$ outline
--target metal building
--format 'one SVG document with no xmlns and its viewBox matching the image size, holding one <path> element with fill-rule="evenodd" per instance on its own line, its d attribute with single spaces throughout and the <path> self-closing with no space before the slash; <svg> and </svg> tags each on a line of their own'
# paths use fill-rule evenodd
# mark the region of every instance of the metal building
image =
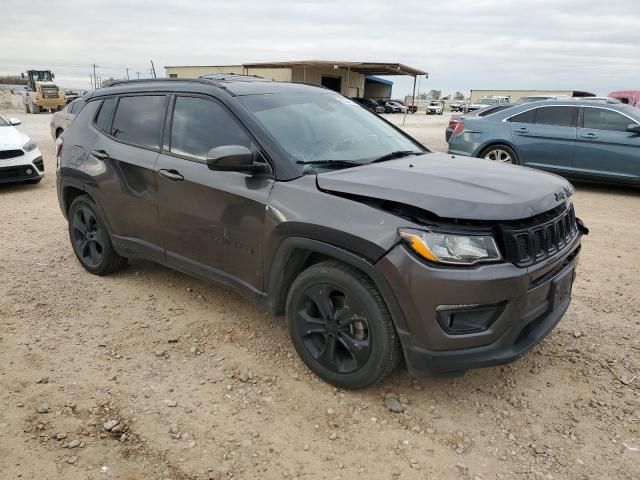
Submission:
<svg viewBox="0 0 640 480">
<path fill-rule="evenodd" d="M 278 81 L 295 81 L 306 82 L 324 86 L 350 97 L 361 97 L 366 96 L 365 87 L 365 77 L 373 75 L 398 75 L 413 76 L 415 86 L 415 78 L 419 75 L 429 76 L 427 72 L 398 63 L 323 61 L 290 61 L 286 62 L 250 63 L 239 65 L 215 66 L 165 66 L 166 76 L 173 78 L 192 78 L 211 73 L 231 73 L 249 75 L 255 75 L 268 79 Z"/>
</svg>

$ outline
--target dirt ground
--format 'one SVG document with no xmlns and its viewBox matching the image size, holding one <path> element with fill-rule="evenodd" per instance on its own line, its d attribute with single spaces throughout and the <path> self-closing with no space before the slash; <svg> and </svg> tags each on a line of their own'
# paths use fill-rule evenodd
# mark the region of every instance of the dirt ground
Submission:
<svg viewBox="0 0 640 480">
<path fill-rule="evenodd" d="M 506 366 L 472 371 L 456 379 L 416 380 L 400 370 L 379 386 L 360 391 L 341 391 L 322 382 L 305 368 L 290 345 L 283 319 L 270 316 L 235 294 L 146 261 L 136 261 L 119 274 L 101 279 L 85 272 L 74 257 L 56 198 L 54 145 L 49 132 L 50 114 L 32 115 L 5 109 L 0 113 L 22 118 L 22 130 L 38 141 L 45 158 L 46 176 L 40 185 L 0 186 L 0 479 L 395 479 L 640 479 L 640 190 L 577 184 L 576 210 L 592 230 L 585 239 L 572 304 L 561 324 L 525 358 Z M 434 149 L 444 149 L 444 127 L 449 116 L 433 117 L 418 114 L 407 117 L 405 129 Z M 395 395 L 406 409 L 396 414 L 385 407 L 385 395 Z M 391 116 L 393 122 L 402 122 L 402 115 Z"/>
</svg>

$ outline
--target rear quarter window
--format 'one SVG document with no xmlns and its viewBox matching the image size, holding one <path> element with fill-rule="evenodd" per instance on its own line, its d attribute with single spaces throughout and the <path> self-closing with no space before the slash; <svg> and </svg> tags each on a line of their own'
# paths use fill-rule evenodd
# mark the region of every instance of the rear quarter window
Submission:
<svg viewBox="0 0 640 480">
<path fill-rule="evenodd" d="M 94 123 L 95 127 L 107 133 L 110 133 L 110 126 L 112 117 L 115 107 L 118 98 L 112 97 L 113 98 L 108 98 L 102 101 L 99 112 L 95 119 Z"/>
</svg>

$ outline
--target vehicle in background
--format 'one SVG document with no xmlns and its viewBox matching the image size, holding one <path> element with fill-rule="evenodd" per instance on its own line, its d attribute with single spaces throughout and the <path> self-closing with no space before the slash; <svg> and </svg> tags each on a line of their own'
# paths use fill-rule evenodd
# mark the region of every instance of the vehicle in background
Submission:
<svg viewBox="0 0 640 480">
<path fill-rule="evenodd" d="M 20 125 L 21 121 L 16 118 L 5 118 L 0 115 L 0 183 L 13 183 L 22 182 L 35 184 L 40 182 L 44 174 L 44 164 L 43 159 L 36 142 L 32 140 L 25 134 L 19 131 L 15 126 Z"/>
<path fill-rule="evenodd" d="M 121 82 L 85 95 L 86 104 L 67 131 L 57 140 L 57 193 L 71 248 L 82 267 L 94 275 L 106 275 L 124 268 L 128 258 L 144 258 L 233 289 L 286 319 L 290 338 L 302 361 L 321 378 L 341 388 L 364 388 L 391 374 L 402 359 L 413 375 L 458 375 L 470 368 L 513 362 L 539 343 L 560 320 L 569 306 L 584 227 L 577 218 L 571 201 L 572 185 L 560 177 L 533 170 L 434 153 L 396 127 L 329 90 L 311 85 L 230 78 L 226 80 L 191 79 Z M 541 244 L 535 234 L 554 227 L 554 233 Z"/>
<path fill-rule="evenodd" d="M 438 100 L 433 100 L 431 101 L 430 101 L 426 108 L 426 114 L 429 115 L 435 114 L 436 115 L 442 115 L 444 110 L 444 101 Z"/>
<path fill-rule="evenodd" d="M 85 103 L 82 98 L 77 98 L 67 105 L 61 110 L 53 114 L 50 124 L 50 129 L 52 137 L 55 140 L 70 126 L 77 113 L 81 110 Z"/>
<path fill-rule="evenodd" d="M 355 97 L 350 98 L 356 102 L 375 113 L 385 113 L 385 107 L 379 104 L 375 101 L 371 99 L 367 98 Z"/>
<path fill-rule="evenodd" d="M 473 117 L 482 117 L 490 115 L 514 106 L 516 104 L 500 104 L 498 105 L 494 105 L 460 115 L 457 114 L 452 116 L 445 131 L 445 138 L 448 143 L 455 130 L 457 125 L 461 120 L 462 118 Z"/>
<path fill-rule="evenodd" d="M 550 101 L 536 102 L 514 106 L 484 117 L 462 116 L 452 126 L 452 134 L 449 140 L 449 153 L 456 155 L 467 155 L 500 162 L 518 164 L 550 171 L 571 178 L 593 181 L 630 184 L 640 187 L 640 110 L 627 105 L 581 99 L 568 102 Z"/>
<path fill-rule="evenodd" d="M 385 108 L 387 111 L 386 107 L 390 107 L 391 111 L 391 113 L 407 113 L 407 110 L 408 111 L 406 106 L 395 101 L 390 100 L 385 102 Z"/>
<path fill-rule="evenodd" d="M 608 97 L 616 99 L 620 101 L 621 103 L 629 105 L 636 108 L 640 108 L 640 91 L 629 90 L 627 91 L 618 91 L 609 93 Z"/>
<path fill-rule="evenodd" d="M 581 101 L 598 102 L 600 102 L 610 104 L 620 104 L 622 103 L 619 99 L 607 97 L 603 97 L 594 96 L 590 97 L 587 97 L 578 99 Z"/>
<path fill-rule="evenodd" d="M 455 100 L 450 104 L 450 108 L 452 112 L 464 112 L 466 108 L 466 102 L 463 100 Z"/>
<path fill-rule="evenodd" d="M 27 79 L 26 95 L 24 99 L 25 112 L 37 114 L 44 110 L 54 112 L 63 108 L 66 103 L 64 91 L 59 88 L 53 81 L 55 77 L 53 73 L 49 70 L 29 70 L 21 76 Z"/>
<path fill-rule="evenodd" d="M 73 101 L 79 98 L 83 95 L 80 91 L 74 90 L 65 90 L 66 103 L 67 105 L 71 103 Z"/>
<path fill-rule="evenodd" d="M 548 96 L 542 95 L 538 96 L 530 96 L 522 97 L 514 103 L 518 104 L 529 103 L 539 101 L 551 100 L 555 100 L 568 101 L 572 99 L 572 97 L 565 95 L 550 95 Z"/>
<path fill-rule="evenodd" d="M 405 107 L 409 113 L 413 113 L 417 112 L 418 108 L 417 105 L 411 105 L 411 104 L 406 102 L 406 101 L 396 99 L 392 99 L 390 100 L 401 105 Z"/>
<path fill-rule="evenodd" d="M 467 106 L 467 111 L 472 111 L 487 107 L 488 106 L 503 104 L 510 104 L 510 98 L 505 96 L 491 96 L 489 97 L 482 97 L 477 101 L 472 103 Z"/>
</svg>

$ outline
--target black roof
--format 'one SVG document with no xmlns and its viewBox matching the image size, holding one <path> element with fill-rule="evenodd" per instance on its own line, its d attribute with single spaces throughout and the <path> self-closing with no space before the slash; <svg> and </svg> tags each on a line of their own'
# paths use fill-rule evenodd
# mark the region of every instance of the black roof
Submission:
<svg viewBox="0 0 640 480">
<path fill-rule="evenodd" d="M 323 87 L 303 83 L 289 82 L 277 82 L 252 76 L 224 74 L 212 74 L 197 78 L 163 78 L 115 81 L 108 86 L 90 92 L 86 98 L 90 98 L 122 93 L 127 93 L 157 91 L 185 91 L 205 93 L 213 87 L 221 90 L 232 96 L 238 96 L 287 92 L 287 93 L 319 91 L 325 92 L 329 91 Z"/>
</svg>

